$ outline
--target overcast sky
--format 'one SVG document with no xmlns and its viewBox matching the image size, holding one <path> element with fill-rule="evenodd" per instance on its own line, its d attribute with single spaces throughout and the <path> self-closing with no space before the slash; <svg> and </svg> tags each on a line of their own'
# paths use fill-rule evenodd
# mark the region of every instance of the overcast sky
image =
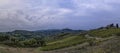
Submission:
<svg viewBox="0 0 120 53">
<path fill-rule="evenodd" d="M 64 28 L 79 29 L 91 29 L 96 28 L 102 26 L 104 26 L 111 23 L 120 23 L 120 0 L 0 0 L 0 31 L 4 31 L 19 30 L 34 30 L 51 29 L 60 29 Z"/>
</svg>

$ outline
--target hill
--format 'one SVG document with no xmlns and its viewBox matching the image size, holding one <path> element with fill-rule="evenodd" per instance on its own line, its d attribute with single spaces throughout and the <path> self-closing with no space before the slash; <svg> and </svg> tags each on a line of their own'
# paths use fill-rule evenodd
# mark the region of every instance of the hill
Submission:
<svg viewBox="0 0 120 53">
<path fill-rule="evenodd" d="M 14 53 L 13 50 L 17 52 L 17 51 L 21 52 L 19 51 L 25 51 L 20 53 L 22 53 L 26 52 L 27 53 L 67 53 L 65 52 L 70 53 L 120 53 L 119 48 L 120 50 L 120 28 L 116 28 L 112 27 L 113 28 L 101 29 L 96 29 L 87 31 L 75 30 L 66 29 L 62 30 L 45 30 L 39 31 L 41 30 L 35 31 L 18 30 L 12 32 L 8 32 L 0 33 L 0 42 L 1 40 L 0 45 L 1 43 L 0 52 L 3 53 Z M 40 35 L 41 33 L 46 34 L 50 34 L 45 36 L 44 37 Z M 49 35 L 51 34 L 57 34 L 55 35 Z M 7 44 L 4 43 L 8 42 L 7 43 Z M 7 41 L 10 40 L 12 41 Z M 5 49 L 8 48 L 10 49 Z M 12 45 L 9 45 L 10 44 Z M 9 46 L 6 46 L 7 45 Z M 30 51 L 32 52 L 29 52 Z"/>
<path fill-rule="evenodd" d="M 79 34 L 72 34 L 72 36 L 70 36 L 70 34 L 65 38 L 59 40 L 59 39 L 55 41 L 48 43 L 47 42 L 47 46 L 38 48 L 43 51 L 46 51 L 56 53 L 54 52 L 58 53 L 62 52 L 62 53 L 66 52 L 73 53 L 71 52 L 75 53 L 73 52 L 77 53 L 83 53 L 85 52 L 80 52 L 81 51 L 83 50 L 84 51 L 84 49 L 97 47 L 96 50 L 97 51 L 93 51 L 90 49 L 88 49 L 88 51 L 95 52 L 99 53 L 100 51 L 99 50 L 101 49 L 101 52 L 107 52 L 107 51 L 103 49 L 105 45 L 106 47 L 110 47 L 108 43 L 109 42 L 111 46 L 112 47 L 107 49 L 110 50 L 114 48 L 114 47 L 119 48 L 120 44 L 119 46 L 119 43 L 116 42 L 115 44 L 112 44 L 112 41 L 118 41 L 119 42 L 120 41 L 119 37 L 120 33 L 120 29 L 118 28 L 111 28 L 109 29 L 105 29 L 91 30 L 90 31 Z M 98 48 L 101 47 L 102 44 L 103 44 L 105 43 L 107 43 L 103 46 L 102 47 L 103 48 Z M 111 52 L 120 52 L 118 51 L 108 51 Z M 78 50 L 76 49 L 81 49 L 77 51 L 80 51 L 78 52 L 75 52 Z M 66 48 L 68 49 L 65 49 Z"/>
</svg>

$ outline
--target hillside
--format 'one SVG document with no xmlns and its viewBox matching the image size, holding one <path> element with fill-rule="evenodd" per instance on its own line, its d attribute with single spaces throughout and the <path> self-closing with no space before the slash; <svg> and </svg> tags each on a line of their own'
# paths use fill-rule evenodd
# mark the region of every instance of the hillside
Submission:
<svg viewBox="0 0 120 53">
<path fill-rule="evenodd" d="M 57 34 L 68 33 L 72 33 L 76 34 L 77 33 L 85 31 L 83 30 L 79 30 L 65 29 L 60 29 L 62 30 L 56 29 L 51 29 L 49 30 L 41 30 L 33 31 L 21 30 L 17 30 L 9 32 L 0 32 L 0 35 L 15 36 L 14 37 L 29 38 L 38 37 L 44 36 L 42 37 L 54 36 L 59 35 Z"/>
<path fill-rule="evenodd" d="M 78 50 L 79 52 L 78 53 L 82 50 L 84 49 L 87 49 L 89 46 L 90 48 L 98 47 L 96 48 L 96 51 L 98 53 L 99 51 L 97 51 L 97 49 L 100 50 L 100 49 L 103 50 L 103 52 L 106 52 L 106 50 L 105 51 L 102 49 L 101 48 L 99 49 L 99 47 L 101 47 L 102 44 L 106 43 L 105 45 L 106 47 L 110 47 L 108 43 L 110 43 L 112 48 L 108 48 L 108 50 L 110 50 L 115 47 L 118 46 L 118 49 L 120 45 L 119 45 L 119 43 L 116 42 L 115 44 L 112 44 L 112 41 L 118 41 L 119 42 L 120 41 L 119 36 L 120 34 L 119 33 L 120 33 L 120 29 L 116 28 L 105 29 L 104 31 L 103 29 L 99 29 L 99 30 L 91 30 L 82 34 L 79 34 L 79 35 L 73 35 L 63 39 L 61 40 L 57 40 L 57 41 L 51 42 L 47 44 L 47 46 L 43 47 L 40 48 L 40 50 L 42 50 L 42 51 L 48 51 L 48 52 L 51 52 L 53 53 L 56 52 L 56 53 L 60 53 L 61 51 L 65 51 L 63 52 L 64 53 L 64 52 L 70 52 L 71 53 L 72 51 L 77 53 L 76 51 L 76 49 L 80 49 L 80 51 Z M 92 50 L 88 49 L 89 51 L 92 51 Z M 112 51 L 112 52 L 115 52 L 115 51 Z M 81 53 L 84 53 L 84 52 L 81 52 Z M 117 44 L 116 46 L 115 44 Z M 104 46 L 102 46 L 104 48 Z M 65 48 L 67 48 L 66 50 Z M 118 52 L 117 50 L 116 52 Z M 113 40 L 111 41 L 111 40 Z M 107 43 L 107 42 L 109 42 Z M 81 45 L 83 45 L 81 46 Z M 81 48 L 83 48 L 81 49 Z M 53 52 L 53 51 L 55 51 Z M 114 39 L 115 39 L 115 40 Z M 79 47 L 80 46 L 80 47 Z M 51 51 L 52 50 L 52 51 Z M 71 52 L 70 52 L 71 51 Z"/>
<path fill-rule="evenodd" d="M 74 46 L 61 49 L 57 50 L 47 51 L 43 51 L 40 53 L 120 53 L 119 48 L 120 50 L 120 37 L 115 37 L 113 38 L 112 38 L 108 40 L 100 42 L 98 45 L 95 45 L 91 46 L 87 43 L 82 44 Z"/>
<path fill-rule="evenodd" d="M 107 29 L 98 29 L 87 31 L 80 32 L 80 30 L 78 33 L 78 30 L 75 34 L 75 30 L 73 34 L 72 32 L 74 31 L 63 33 L 62 33 L 52 36 L 48 36 L 44 37 L 45 45 L 42 46 L 42 44 L 40 47 L 40 44 L 43 43 L 43 40 L 42 42 L 40 41 L 42 40 L 44 39 L 31 39 L 33 37 L 26 39 L 28 40 L 20 40 L 20 42 L 26 44 L 23 46 L 27 46 L 28 47 L 24 47 L 24 48 L 15 44 L 14 47 L 10 45 L 7 46 L 1 43 L 0 50 L 1 53 L 11 53 L 9 52 L 14 53 L 16 52 L 25 53 L 23 52 L 28 53 L 67 53 L 65 52 L 70 53 L 120 53 L 119 48 L 120 50 L 120 28 L 111 28 Z M 14 34 L 21 34 L 23 33 L 24 35 L 24 31 L 20 32 L 22 31 L 14 31 Z M 40 42 L 39 46 L 35 45 L 37 44 L 33 44 L 36 43 L 37 40 L 40 40 L 39 42 Z M 29 34 L 34 32 L 25 31 L 26 34 Z M 1 35 L 4 34 L 6 33 L 1 33 Z M 34 47 L 33 47 L 33 45 L 36 46 L 38 47 Z M 5 36 L 0 36 L 3 37 Z"/>
</svg>

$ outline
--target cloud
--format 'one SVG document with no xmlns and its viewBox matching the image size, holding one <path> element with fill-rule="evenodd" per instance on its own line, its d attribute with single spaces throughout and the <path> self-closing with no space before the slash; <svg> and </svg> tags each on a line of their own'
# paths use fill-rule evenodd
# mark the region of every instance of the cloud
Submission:
<svg viewBox="0 0 120 53">
<path fill-rule="evenodd" d="M 0 0 L 0 30 L 3 31 L 9 31 L 18 29 L 33 30 L 45 29 L 54 28 L 64 28 L 68 27 L 74 29 L 88 29 L 97 27 L 101 25 L 104 25 L 110 23 L 114 23 L 112 22 L 118 23 L 120 18 L 119 12 L 120 6 L 119 8 L 120 2 L 120 1 L 116 0 L 50 0 L 52 1 L 44 0 L 11 0 Z"/>
</svg>

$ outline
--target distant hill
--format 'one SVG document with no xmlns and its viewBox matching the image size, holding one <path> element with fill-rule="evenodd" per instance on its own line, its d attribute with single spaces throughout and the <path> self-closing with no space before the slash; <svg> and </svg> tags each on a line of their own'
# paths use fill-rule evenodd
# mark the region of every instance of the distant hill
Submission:
<svg viewBox="0 0 120 53">
<path fill-rule="evenodd" d="M 85 31 L 83 30 L 79 30 L 65 29 L 60 29 L 62 30 L 58 29 L 51 29 L 47 30 L 41 30 L 33 31 L 21 30 L 17 30 L 10 32 L 0 32 L 0 34 L 4 35 L 13 36 L 18 37 L 16 36 L 27 38 L 38 37 L 42 37 L 40 36 L 44 37 L 51 36 L 55 36 L 62 33 L 77 33 Z"/>
</svg>

